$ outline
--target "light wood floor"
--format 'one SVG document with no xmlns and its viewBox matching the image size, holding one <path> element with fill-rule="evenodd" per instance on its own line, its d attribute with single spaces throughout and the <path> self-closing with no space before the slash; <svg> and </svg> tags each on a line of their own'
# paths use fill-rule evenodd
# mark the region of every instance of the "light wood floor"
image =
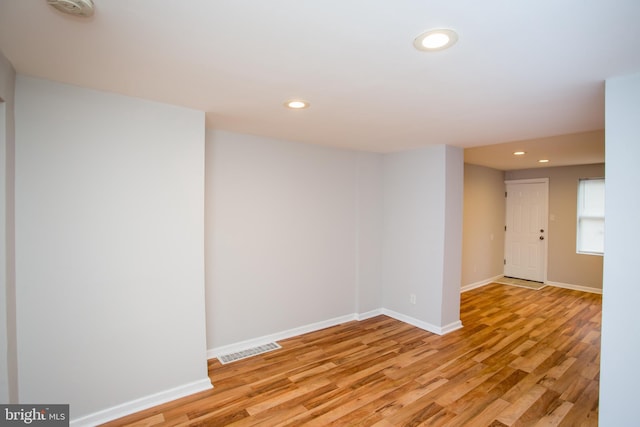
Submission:
<svg viewBox="0 0 640 427">
<path fill-rule="evenodd" d="M 152 425 L 157 426 L 187 425 L 192 426 L 383 426 L 596 426 L 598 413 L 601 296 L 558 288 L 548 287 L 538 291 L 504 285 L 493 284 L 461 294 L 461 319 L 465 327 L 442 337 L 384 316 L 348 323 L 279 342 L 283 349 L 225 365 L 209 360 L 209 375 L 216 388 L 112 422 L 108 426 Z"/>
</svg>

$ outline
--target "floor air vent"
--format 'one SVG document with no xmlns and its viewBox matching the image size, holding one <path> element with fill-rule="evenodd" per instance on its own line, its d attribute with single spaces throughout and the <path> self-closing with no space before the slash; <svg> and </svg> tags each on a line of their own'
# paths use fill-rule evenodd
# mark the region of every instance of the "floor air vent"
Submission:
<svg viewBox="0 0 640 427">
<path fill-rule="evenodd" d="M 237 352 L 224 355 L 217 356 L 217 358 L 222 364 L 226 364 L 260 354 L 282 348 L 279 344 L 273 342 L 267 344 L 247 349 Z"/>
</svg>

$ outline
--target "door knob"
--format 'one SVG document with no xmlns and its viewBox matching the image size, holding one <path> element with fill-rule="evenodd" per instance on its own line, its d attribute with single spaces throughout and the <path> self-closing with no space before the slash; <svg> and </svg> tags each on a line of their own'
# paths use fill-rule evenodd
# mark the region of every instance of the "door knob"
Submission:
<svg viewBox="0 0 640 427">
<path fill-rule="evenodd" d="M 544 229 L 540 229 L 540 232 L 543 233 L 544 231 Z"/>
<path fill-rule="evenodd" d="M 540 240 L 544 240 L 544 236 L 540 236 L 539 238 Z"/>
</svg>

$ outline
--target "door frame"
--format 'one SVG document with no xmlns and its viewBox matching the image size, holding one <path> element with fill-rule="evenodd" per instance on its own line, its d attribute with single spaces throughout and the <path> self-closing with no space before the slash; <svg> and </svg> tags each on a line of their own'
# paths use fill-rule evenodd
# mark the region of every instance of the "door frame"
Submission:
<svg viewBox="0 0 640 427">
<path fill-rule="evenodd" d="M 512 180 L 504 180 L 505 188 L 505 228 L 507 217 L 506 213 L 507 207 L 506 197 L 507 187 L 510 184 L 545 184 L 546 196 L 545 211 L 543 217 L 543 228 L 545 231 L 545 238 L 543 242 L 543 247 L 544 253 L 542 261 L 542 267 L 543 283 L 546 284 L 548 276 L 548 261 L 549 253 L 548 255 L 549 229 L 549 177 L 543 178 L 524 179 Z M 504 260 L 506 258 L 507 230 L 505 230 L 503 253 Z M 504 273 L 504 266 L 503 268 L 503 275 Z"/>
</svg>

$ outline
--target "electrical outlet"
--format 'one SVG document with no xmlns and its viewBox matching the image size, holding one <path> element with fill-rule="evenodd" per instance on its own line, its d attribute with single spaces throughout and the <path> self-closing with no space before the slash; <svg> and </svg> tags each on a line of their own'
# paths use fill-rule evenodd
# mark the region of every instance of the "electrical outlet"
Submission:
<svg viewBox="0 0 640 427">
<path fill-rule="evenodd" d="M 410 303 L 412 304 L 416 304 L 416 295 L 414 294 L 410 294 Z"/>
</svg>

